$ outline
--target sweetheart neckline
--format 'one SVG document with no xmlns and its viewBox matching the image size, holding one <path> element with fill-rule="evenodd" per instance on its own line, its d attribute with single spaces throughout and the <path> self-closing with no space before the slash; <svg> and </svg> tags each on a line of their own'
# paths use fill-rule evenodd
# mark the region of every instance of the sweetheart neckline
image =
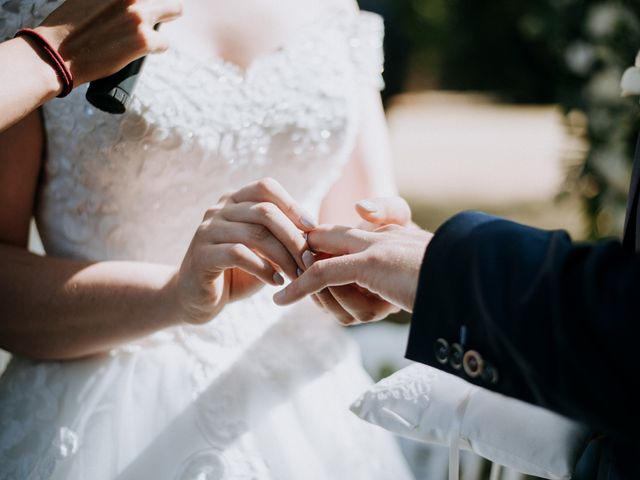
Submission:
<svg viewBox="0 0 640 480">
<path fill-rule="evenodd" d="M 243 82 L 247 81 L 250 77 L 253 71 L 263 64 L 274 58 L 277 58 L 284 54 L 288 53 L 298 42 L 303 34 L 308 34 L 310 27 L 324 26 L 326 22 L 335 18 L 341 18 L 340 15 L 345 13 L 343 8 L 333 8 L 324 13 L 322 17 L 308 22 L 304 22 L 300 27 L 296 28 L 294 33 L 277 47 L 264 54 L 256 56 L 245 68 L 237 62 L 216 54 L 207 55 L 201 58 L 193 54 L 186 49 L 179 46 L 172 46 L 169 51 L 173 53 L 187 58 L 199 65 L 209 70 L 224 69 L 226 74 L 232 74 L 238 81 Z M 355 22 L 360 18 L 368 16 L 379 16 L 373 12 L 363 11 L 358 11 L 351 20 Z"/>
</svg>

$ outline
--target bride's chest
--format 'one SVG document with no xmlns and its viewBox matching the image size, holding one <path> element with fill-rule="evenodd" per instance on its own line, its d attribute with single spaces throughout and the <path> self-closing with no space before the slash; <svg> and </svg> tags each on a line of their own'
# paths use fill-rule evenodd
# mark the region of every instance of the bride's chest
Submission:
<svg viewBox="0 0 640 480">
<path fill-rule="evenodd" d="M 108 115 L 91 108 L 84 98 L 85 88 L 78 89 L 68 98 L 51 102 L 45 109 L 51 151 L 50 160 L 55 163 L 56 141 L 72 155 L 84 159 L 100 152 L 116 163 L 126 153 L 128 167 L 142 171 L 130 162 L 131 157 L 148 164 L 151 157 L 166 159 L 167 152 L 180 148 L 184 156 L 182 162 L 206 160 L 213 167 L 246 164 L 256 166 L 279 163 L 317 162 L 318 157 L 328 158 L 346 144 L 357 114 L 358 93 L 356 87 L 356 74 L 350 45 L 355 19 L 342 10 L 326 10 L 316 21 L 299 26 L 275 41 L 285 40 L 278 49 L 268 45 L 266 52 L 253 58 L 245 68 L 203 49 L 189 48 L 189 41 L 181 42 L 191 24 L 185 20 L 180 27 L 167 31 L 173 48 L 163 54 L 147 57 L 128 112 L 121 116 Z M 195 44 L 203 45 L 203 38 L 194 33 Z"/>
<path fill-rule="evenodd" d="M 113 198 L 128 198 L 132 192 L 163 190 L 178 186 L 185 195 L 199 197 L 267 175 L 279 178 L 294 194 L 303 195 L 317 180 L 318 172 L 337 172 L 348 157 L 347 152 L 355 137 L 358 97 L 354 68 L 349 48 L 348 29 L 335 24 L 331 29 L 313 28 L 282 48 L 259 58 L 246 70 L 217 58 L 196 58 L 188 52 L 177 49 L 147 59 L 127 114 L 119 116 L 104 114 L 89 106 L 84 98 L 85 88 L 80 88 L 67 98 L 53 101 L 44 109 L 50 150 L 46 168 L 49 193 L 81 189 Z M 224 179 L 224 185 L 215 185 L 216 179 Z"/>
<path fill-rule="evenodd" d="M 183 51 L 192 52 L 194 56 L 201 58 L 223 58 L 246 69 L 255 60 L 277 50 L 280 46 L 286 46 L 317 23 L 336 13 L 339 9 L 335 0 L 327 0 L 320 2 L 313 0 L 244 0 L 236 2 L 225 0 L 183 0 L 183 14 L 179 19 L 162 25 L 161 31 L 171 45 Z M 338 0 L 338 6 L 344 0 Z"/>
<path fill-rule="evenodd" d="M 265 141 L 278 143 L 282 155 L 288 150 L 301 153 L 309 147 L 316 147 L 325 155 L 332 143 L 330 139 L 339 137 L 353 119 L 356 97 L 353 67 L 345 39 L 341 36 L 325 37 L 310 35 L 258 58 L 245 69 L 216 57 L 205 59 L 197 58 L 182 50 L 175 49 L 162 56 L 149 58 L 136 92 L 136 98 L 128 115 L 120 119 L 122 140 L 126 140 L 128 133 L 139 134 L 138 129 L 128 127 L 138 124 L 157 131 L 155 137 L 163 138 L 170 130 L 184 138 L 203 141 L 204 150 L 213 148 L 222 155 L 243 158 L 265 152 Z M 290 142 L 286 142 L 283 136 L 288 134 Z"/>
</svg>

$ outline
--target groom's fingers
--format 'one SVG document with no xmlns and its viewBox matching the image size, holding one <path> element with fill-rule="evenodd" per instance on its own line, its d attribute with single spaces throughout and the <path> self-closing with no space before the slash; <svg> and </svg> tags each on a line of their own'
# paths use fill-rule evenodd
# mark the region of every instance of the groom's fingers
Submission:
<svg viewBox="0 0 640 480">
<path fill-rule="evenodd" d="M 364 200 L 356 203 L 356 210 L 361 217 L 366 221 L 378 225 L 386 225 L 390 224 L 405 225 L 411 223 L 412 212 L 407 202 L 402 197 L 388 197 L 386 198 L 376 198 Z"/>
<path fill-rule="evenodd" d="M 341 324 L 346 325 L 351 325 L 355 323 L 366 323 L 384 318 L 390 313 L 389 304 L 374 294 L 367 292 L 356 285 L 352 284 L 338 287 L 330 287 L 329 290 L 337 302 L 348 314 L 352 321 L 346 323 L 339 319 Z"/>
<path fill-rule="evenodd" d="M 336 286 L 347 285 L 355 282 L 358 269 L 358 260 L 357 255 L 346 255 L 348 256 L 337 257 L 319 261 L 315 263 L 305 272 L 284 289 L 274 295 L 274 300 L 276 304 L 284 306 L 298 301 L 307 296 L 321 291 L 331 286 Z"/>
<path fill-rule="evenodd" d="M 307 237 L 307 242 L 310 248 L 315 252 L 321 252 L 333 255 L 341 255 L 358 252 L 364 250 L 368 245 L 368 236 L 370 233 L 365 231 L 348 227 L 329 225 L 321 225 L 309 233 Z"/>
<path fill-rule="evenodd" d="M 342 325 L 347 326 L 352 324 L 357 321 L 342 304 L 338 302 L 333 292 L 334 288 L 327 288 L 311 296 L 314 297 L 318 297 L 325 310 L 333 315 Z M 340 287 L 344 289 L 349 287 Z"/>
<path fill-rule="evenodd" d="M 271 178 L 265 178 L 248 185 L 231 195 L 231 199 L 236 203 L 249 202 L 269 202 L 274 204 L 301 230 L 306 232 L 314 228 L 318 225 L 312 217 L 303 210 L 280 183 Z"/>
</svg>

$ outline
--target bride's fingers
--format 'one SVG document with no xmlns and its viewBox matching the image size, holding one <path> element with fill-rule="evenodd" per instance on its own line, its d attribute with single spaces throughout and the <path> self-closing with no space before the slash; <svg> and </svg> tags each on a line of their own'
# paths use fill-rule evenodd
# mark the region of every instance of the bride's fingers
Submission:
<svg viewBox="0 0 640 480">
<path fill-rule="evenodd" d="M 298 228 L 284 214 L 277 206 L 272 203 L 266 202 L 256 203 L 245 202 L 241 203 L 228 205 L 220 213 L 227 221 L 255 224 L 264 226 L 285 246 L 300 268 L 304 268 L 302 256 L 307 247 L 306 241 Z"/>
<path fill-rule="evenodd" d="M 315 252 L 322 252 L 333 255 L 341 255 L 358 252 L 364 250 L 368 245 L 368 236 L 371 233 L 361 230 L 348 227 L 329 225 L 321 225 L 309 233 L 307 237 L 307 242 L 310 248 Z"/>
<path fill-rule="evenodd" d="M 217 275 L 230 268 L 238 268 L 256 277 L 266 284 L 280 286 L 284 284 L 284 279 L 273 267 L 270 263 L 256 254 L 243 244 L 237 243 L 235 244 L 227 244 L 209 245 L 204 247 L 203 252 L 202 260 L 206 266 L 207 271 L 213 275 Z"/>
<path fill-rule="evenodd" d="M 361 218 L 368 222 L 378 225 L 394 224 L 401 225 L 406 225 L 411 222 L 412 212 L 407 202 L 402 197 L 389 197 L 387 198 L 376 198 L 364 200 L 357 202 L 355 208 Z"/>
<path fill-rule="evenodd" d="M 358 271 L 360 267 L 358 254 L 339 257 L 331 258 L 314 263 L 311 267 L 298 278 L 294 280 L 284 289 L 278 292 L 274 296 L 274 300 L 277 305 L 287 305 L 298 301 L 307 296 L 321 291 L 331 286 L 338 286 L 351 284 L 356 282 L 358 277 Z"/>
<path fill-rule="evenodd" d="M 220 219 L 217 219 L 210 222 L 207 226 L 204 235 L 207 242 L 215 244 L 240 243 L 245 245 L 265 258 L 275 265 L 279 266 L 290 278 L 295 278 L 298 268 L 299 268 L 296 261 L 282 243 L 277 239 L 273 235 L 267 228 L 261 225 L 225 221 Z"/>
<path fill-rule="evenodd" d="M 306 232 L 311 230 L 318 225 L 315 221 L 308 213 L 304 211 L 287 191 L 275 180 L 270 178 L 266 178 L 250 184 L 231 195 L 231 200 L 237 203 L 248 202 L 269 202 L 274 204 L 301 230 Z"/>
</svg>

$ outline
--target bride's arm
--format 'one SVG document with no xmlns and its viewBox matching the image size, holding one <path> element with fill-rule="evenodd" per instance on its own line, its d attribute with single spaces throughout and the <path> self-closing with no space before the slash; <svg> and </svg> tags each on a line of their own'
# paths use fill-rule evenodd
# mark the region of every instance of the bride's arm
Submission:
<svg viewBox="0 0 640 480">
<path fill-rule="evenodd" d="M 179 268 L 138 262 L 104 262 L 94 263 L 33 255 L 27 251 L 29 224 L 32 214 L 44 143 L 41 119 L 37 111 L 0 135 L 0 330 L 0 347 L 15 354 L 37 359 L 70 359 L 101 352 L 164 328 L 184 322 L 206 323 L 223 309 L 226 303 L 251 293 L 262 284 L 281 285 L 284 281 L 273 265 L 291 277 L 296 275 L 305 243 L 299 231 L 308 220 L 282 188 L 272 180 L 259 181 L 223 198 L 206 213 Z"/>
<path fill-rule="evenodd" d="M 35 112 L 0 135 L 0 177 L 2 184 L 0 191 L 0 347 L 17 354 L 41 359 L 77 357 L 101 351 L 176 323 L 177 316 L 165 289 L 175 270 L 165 266 L 120 262 L 109 262 L 94 264 L 34 255 L 27 251 L 29 228 L 40 169 L 43 144 L 43 131 L 39 113 Z"/>
<path fill-rule="evenodd" d="M 362 93 L 359 132 L 353 154 L 342 175 L 333 187 L 323 202 L 320 213 L 320 223 L 347 225 L 357 225 L 363 221 L 356 212 L 354 205 L 362 199 L 380 197 L 391 197 L 398 194 L 392 167 L 388 132 L 379 92 L 374 89 L 364 89 Z"/>
<path fill-rule="evenodd" d="M 36 30 L 61 56 L 74 79 L 74 86 L 112 74 L 134 59 L 146 54 L 166 50 L 168 44 L 161 34 L 151 28 L 159 21 L 170 21 L 181 14 L 182 8 L 179 0 L 135 0 L 117 5 L 114 0 L 103 1 L 104 8 L 97 8 L 94 0 L 68 0 L 55 10 Z M 0 43 L 0 86 L 0 132 L 17 122 L 39 106 L 59 94 L 63 86 L 42 47 L 31 38 L 19 37 Z M 17 33 L 3 31 L 0 27 L 0 36 Z"/>
<path fill-rule="evenodd" d="M 0 246 L 0 302 L 3 306 L 0 324 L 1 347 L 12 353 L 36 359 L 70 359 L 101 352 L 181 322 L 180 314 L 171 292 L 170 283 L 176 269 L 167 266 L 129 262 L 110 262 L 90 263 L 33 255 L 24 249 L 4 244 Z"/>
</svg>

